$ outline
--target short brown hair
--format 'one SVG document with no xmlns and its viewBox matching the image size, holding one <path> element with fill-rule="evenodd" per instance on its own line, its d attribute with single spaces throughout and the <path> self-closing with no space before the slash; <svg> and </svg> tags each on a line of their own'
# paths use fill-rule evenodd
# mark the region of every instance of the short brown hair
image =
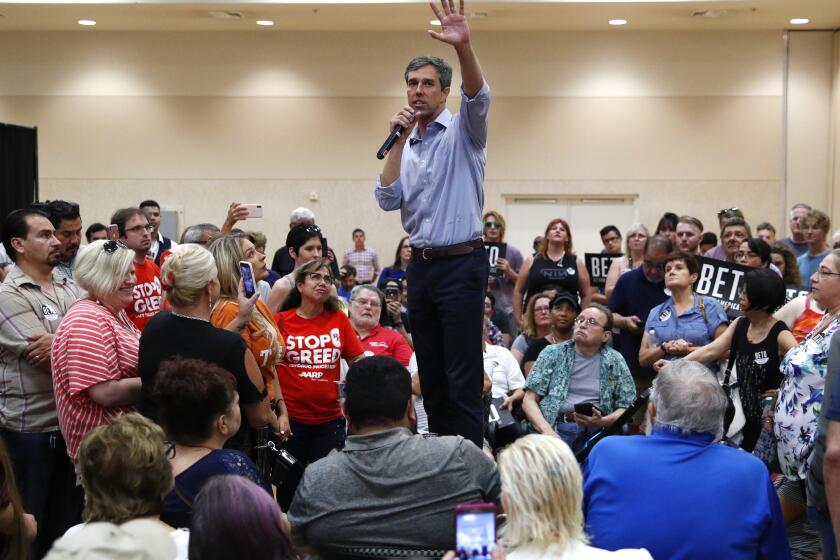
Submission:
<svg viewBox="0 0 840 560">
<path fill-rule="evenodd" d="M 685 264 L 690 274 L 699 274 L 700 270 L 699 263 L 695 256 L 689 253 L 681 251 L 676 251 L 669 254 L 663 262 L 663 267 L 667 265 L 668 263 L 676 261 L 683 261 Z"/>
<path fill-rule="evenodd" d="M 814 221 L 816 227 L 828 233 L 830 229 L 830 219 L 828 215 L 816 209 L 812 209 L 801 219 L 801 223 L 803 224 L 809 221 Z"/>
</svg>

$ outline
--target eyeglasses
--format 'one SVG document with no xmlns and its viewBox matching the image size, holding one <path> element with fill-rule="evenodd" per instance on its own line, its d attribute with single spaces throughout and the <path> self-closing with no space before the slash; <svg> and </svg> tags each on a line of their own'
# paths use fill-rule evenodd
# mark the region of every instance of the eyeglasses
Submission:
<svg viewBox="0 0 840 560">
<path fill-rule="evenodd" d="M 604 328 L 596 319 L 592 318 L 585 318 L 580 316 L 575 318 L 574 323 L 576 325 L 580 325 L 584 323 L 591 326 L 598 326 Z"/>
<path fill-rule="evenodd" d="M 357 298 L 352 301 L 362 307 L 369 306 L 372 308 L 378 308 L 382 306 L 379 300 L 375 300 L 361 299 Z"/>
<path fill-rule="evenodd" d="M 751 251 L 739 251 L 735 253 L 735 258 L 739 259 L 746 258 L 757 258 L 761 256 L 756 253 Z"/>
<path fill-rule="evenodd" d="M 484 223 L 484 227 L 488 228 L 489 229 L 495 228 L 499 228 L 499 225 L 497 223 L 488 221 Z"/>
<path fill-rule="evenodd" d="M 731 208 L 722 209 L 717 213 L 718 217 L 720 217 L 724 215 L 740 212 L 739 208 L 735 207 Z"/>
<path fill-rule="evenodd" d="M 323 274 L 314 272 L 308 274 L 308 277 L 316 284 L 323 282 L 327 284 L 332 284 L 333 280 L 331 276 L 327 274 Z"/>
<path fill-rule="evenodd" d="M 817 271 L 818 277 L 823 278 L 833 276 L 840 276 L 840 273 L 830 271 L 830 270 L 820 267 Z"/>
<path fill-rule="evenodd" d="M 147 232 L 152 232 L 155 228 L 151 225 L 139 225 L 131 228 L 124 229 L 126 233 L 140 233 L 145 230 Z"/>
<path fill-rule="evenodd" d="M 165 459 L 169 460 L 173 459 L 176 455 L 176 447 L 174 442 L 170 441 L 164 441 L 164 449 Z"/>
<path fill-rule="evenodd" d="M 107 240 L 103 245 L 103 250 L 106 254 L 110 255 L 114 253 L 119 249 L 128 249 L 127 245 L 120 240 Z"/>
</svg>

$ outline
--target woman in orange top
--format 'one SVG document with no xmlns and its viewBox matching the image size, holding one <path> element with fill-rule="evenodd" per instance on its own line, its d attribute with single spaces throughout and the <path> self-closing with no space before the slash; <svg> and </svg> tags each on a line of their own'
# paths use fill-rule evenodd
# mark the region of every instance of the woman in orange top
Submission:
<svg viewBox="0 0 840 560">
<path fill-rule="evenodd" d="M 238 261 L 247 261 L 251 263 L 256 281 L 265 279 L 268 275 L 264 254 L 258 252 L 248 238 L 240 234 L 231 234 L 216 238 L 208 248 L 215 258 L 220 286 L 220 296 L 212 308 L 211 323 L 215 326 L 223 328 L 236 319 L 239 312 L 239 287 L 241 279 Z M 257 300 L 251 319 L 241 330 L 242 337 L 259 365 L 271 401 L 276 404 L 280 429 L 279 432 L 281 439 L 287 439 L 290 434 L 288 414 L 277 378 L 275 366 L 284 357 L 285 349 L 282 336 L 267 307 L 262 301 Z"/>
</svg>

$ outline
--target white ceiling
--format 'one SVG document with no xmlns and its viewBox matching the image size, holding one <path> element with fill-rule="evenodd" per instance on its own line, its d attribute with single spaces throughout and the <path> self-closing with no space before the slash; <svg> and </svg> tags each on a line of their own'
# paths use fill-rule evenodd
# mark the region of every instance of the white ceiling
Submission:
<svg viewBox="0 0 840 560">
<path fill-rule="evenodd" d="M 249 1 L 231 3 L 214 0 L 190 3 L 182 3 L 165 0 L 150 2 L 105 1 L 101 2 L 43 2 L 39 1 L 0 2 L 0 31 L 70 30 L 84 32 L 115 31 L 241 31 L 271 32 L 328 30 L 332 31 L 419 30 L 428 28 L 432 14 L 425 0 L 392 0 L 303 2 L 296 0 L 283 2 Z M 840 0 L 720 0 L 712 2 L 677 0 L 631 2 L 622 0 L 580 1 L 556 0 L 530 1 L 515 0 L 468 2 L 467 9 L 473 29 L 500 31 L 557 30 L 569 31 L 616 30 L 733 30 L 840 29 Z M 209 13 L 213 12 L 238 12 L 242 17 L 235 19 L 214 19 Z M 606 24 L 610 18 L 624 18 L 630 23 L 619 28 Z M 790 25 L 789 20 L 796 17 L 810 18 L 810 23 L 803 26 Z M 97 26 L 84 28 L 76 23 L 80 18 L 97 20 Z M 274 27 L 261 27 L 254 24 L 257 19 L 274 20 Z M 708 10 L 714 17 L 691 15 L 698 10 Z"/>
</svg>

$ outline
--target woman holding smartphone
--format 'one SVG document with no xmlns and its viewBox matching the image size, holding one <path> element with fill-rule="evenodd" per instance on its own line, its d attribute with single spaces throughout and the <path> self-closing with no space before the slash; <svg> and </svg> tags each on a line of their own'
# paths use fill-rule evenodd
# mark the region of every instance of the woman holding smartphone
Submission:
<svg viewBox="0 0 840 560">
<path fill-rule="evenodd" d="M 222 329 L 239 317 L 239 288 L 242 278 L 239 261 L 249 262 L 254 275 L 254 283 L 266 278 L 268 274 L 264 254 L 258 252 L 251 241 L 243 235 L 229 234 L 218 238 L 211 243 L 209 250 L 215 260 L 218 271 L 219 295 L 212 308 L 211 324 Z M 275 366 L 282 358 L 285 350 L 280 332 L 265 304 L 257 299 L 250 321 L 242 326 L 241 335 L 253 356 L 256 360 L 268 392 L 268 397 L 276 407 L 281 420 L 285 420 L 287 413 L 283 401 L 283 396 L 277 381 Z M 285 429 L 281 427 L 281 437 Z"/>
</svg>

